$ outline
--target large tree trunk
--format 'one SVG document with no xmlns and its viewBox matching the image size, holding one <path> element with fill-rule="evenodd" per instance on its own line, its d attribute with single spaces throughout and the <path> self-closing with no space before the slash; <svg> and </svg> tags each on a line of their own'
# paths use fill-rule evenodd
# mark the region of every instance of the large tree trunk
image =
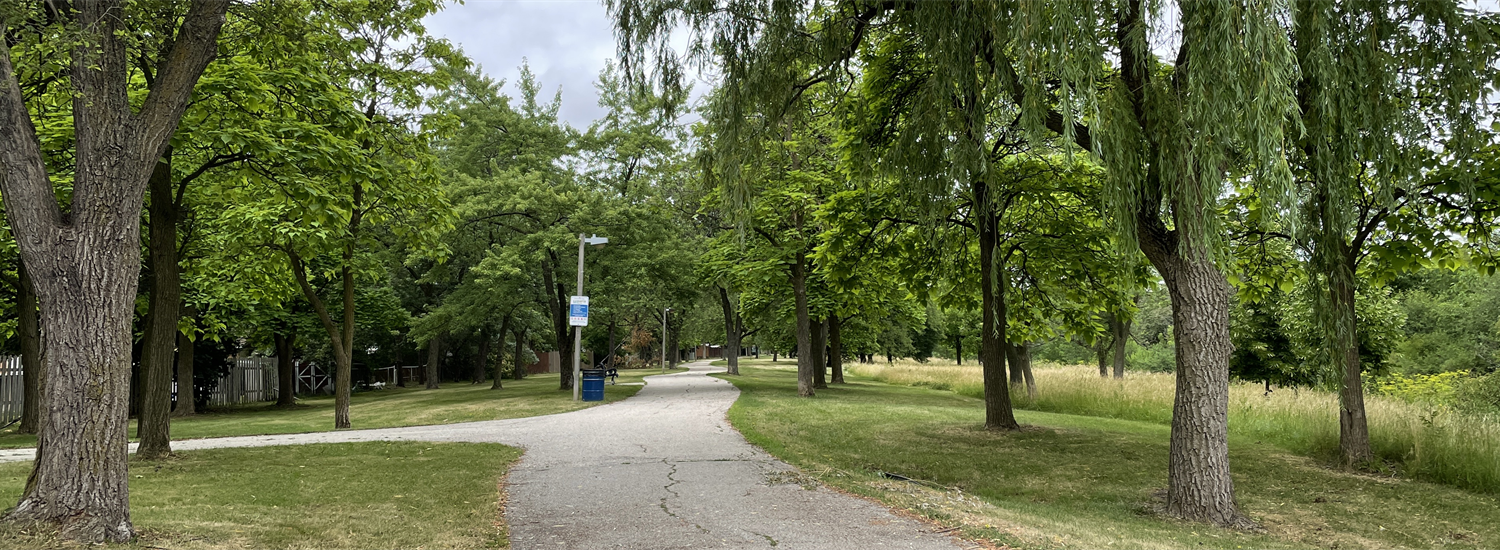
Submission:
<svg viewBox="0 0 1500 550">
<path fill-rule="evenodd" d="M 343 350 L 341 354 L 336 355 L 337 365 L 335 380 L 335 420 L 336 428 L 348 428 L 352 426 L 349 414 L 349 408 L 352 395 L 352 363 L 353 341 L 355 330 L 355 283 L 353 273 L 353 260 L 355 241 L 360 215 L 357 209 L 351 221 L 350 242 L 346 243 L 342 273 L 343 314 L 342 341 Z M 354 205 L 358 208 L 360 204 L 361 187 L 356 183 Z"/>
<path fill-rule="evenodd" d="M 199 396 L 196 389 L 194 364 L 195 354 L 195 341 L 187 335 L 179 332 L 177 346 L 178 403 L 173 416 L 189 416 L 194 415 L 198 412 L 197 405 Z M 184 312 L 196 317 L 196 310 L 191 306 L 185 306 Z"/>
<path fill-rule="evenodd" d="M 70 75 L 76 143 L 71 206 L 66 216 L 58 204 L 5 40 L 0 40 L 0 193 L 23 260 L 36 280 L 46 372 L 36 463 L 25 490 L 8 519 L 58 524 L 64 537 L 86 541 L 127 541 L 133 534 L 128 508 L 127 459 L 127 414 L 134 301 L 140 268 L 140 216 L 147 179 L 177 126 L 199 76 L 216 53 L 217 38 L 229 2 L 193 2 L 168 53 L 158 60 L 154 85 L 138 111 L 131 107 L 128 90 L 130 75 L 126 59 L 124 11 L 118 1 L 75 2 Z"/>
<path fill-rule="evenodd" d="M 281 334 L 279 330 L 273 337 L 277 355 L 278 381 L 278 391 L 277 406 L 292 406 L 295 401 L 295 384 L 296 380 L 295 365 L 293 361 L 293 349 L 296 336 L 292 334 Z M 289 329 L 285 331 L 290 333 Z"/>
<path fill-rule="evenodd" d="M 441 361 L 444 342 L 446 336 L 446 332 L 432 336 L 428 342 L 428 348 L 427 361 L 425 367 L 425 389 L 439 389 L 439 368 Z"/>
<path fill-rule="evenodd" d="M 828 326 L 829 330 L 828 335 L 828 354 L 827 361 L 832 374 L 831 382 L 837 384 L 845 384 L 843 369 L 842 354 L 841 326 L 842 321 L 837 315 L 829 317 Z"/>
<path fill-rule="evenodd" d="M 809 354 L 815 367 L 814 378 L 814 388 L 819 389 L 827 389 L 827 363 L 826 357 L 827 331 L 827 324 L 826 319 L 821 319 L 811 324 L 811 347 Z"/>
<path fill-rule="evenodd" d="M 1356 290 L 1354 283 L 1353 253 L 1347 253 L 1347 247 L 1341 247 L 1345 253 L 1345 262 L 1340 271 L 1330 276 L 1330 307 L 1335 318 L 1333 324 L 1334 334 L 1333 343 L 1336 347 L 1342 373 L 1340 389 L 1340 450 L 1342 459 L 1346 465 L 1361 466 L 1373 461 L 1363 395 L 1361 366 L 1357 333 Z"/>
<path fill-rule="evenodd" d="M 1249 520 L 1240 514 L 1234 501 L 1233 481 L 1230 475 L 1227 440 L 1228 364 L 1232 348 L 1229 331 L 1229 313 L 1232 290 L 1225 276 L 1200 247 L 1194 247 L 1175 232 L 1168 232 L 1159 220 L 1143 214 L 1139 227 L 1141 248 L 1161 275 L 1170 294 L 1173 312 L 1173 329 L 1176 346 L 1176 388 L 1169 449 L 1169 471 L 1166 512 L 1175 517 L 1227 526 L 1250 525 Z"/>
<path fill-rule="evenodd" d="M 39 434 L 42 415 L 43 388 L 45 383 L 45 370 L 42 361 L 42 344 L 39 326 L 38 305 L 33 283 L 22 262 L 18 262 L 18 297 L 17 302 L 18 332 L 23 372 L 23 410 L 18 429 L 19 433 L 32 434 Z"/>
<path fill-rule="evenodd" d="M 177 215 L 172 177 L 172 149 L 168 147 L 160 162 L 156 164 L 148 184 L 150 196 L 149 217 L 149 261 L 151 269 L 151 287 L 141 361 L 142 400 L 137 432 L 140 443 L 136 454 L 138 458 L 152 460 L 170 455 L 171 387 L 178 331 L 179 307 L 181 300 L 180 270 L 177 255 Z"/>
<path fill-rule="evenodd" d="M 794 292 L 795 303 L 798 375 L 798 395 L 804 397 L 811 397 L 815 395 L 814 380 L 814 370 L 822 367 L 814 363 L 810 351 L 813 347 L 811 322 L 808 310 L 808 301 L 806 285 L 806 258 L 800 253 L 790 266 L 791 273 L 790 282 Z"/>
<path fill-rule="evenodd" d="M 985 394 L 986 428 L 991 429 L 1016 430 L 1020 427 L 1015 418 L 1008 385 L 1005 379 L 1005 355 L 1006 315 L 1003 297 L 996 279 L 995 250 L 997 243 L 997 219 L 992 213 L 978 215 L 979 221 L 980 269 L 982 308 L 982 329 L 980 355 L 982 366 Z M 974 184 L 976 204 L 987 205 L 987 186 L 981 182 Z"/>
<path fill-rule="evenodd" d="M 1132 323 L 1124 318 L 1122 314 L 1115 314 L 1113 318 L 1113 337 L 1112 341 L 1113 361 L 1113 376 L 1117 379 L 1123 379 L 1126 364 L 1126 346 L 1130 333 Z"/>
<path fill-rule="evenodd" d="M 543 275 L 544 285 L 548 290 L 548 301 L 552 316 L 555 342 L 555 348 L 558 352 L 560 376 L 559 390 L 571 390 L 573 386 L 571 365 L 572 355 L 572 339 L 569 328 L 567 310 L 569 306 L 569 297 L 562 283 L 556 280 L 554 265 L 558 263 L 556 252 L 548 251 L 550 261 L 543 261 Z"/>
<path fill-rule="evenodd" d="M 740 342 L 740 328 L 738 320 L 738 315 L 729 296 L 727 288 L 718 286 L 721 307 L 724 319 L 726 339 L 726 347 L 727 373 L 733 375 L 739 375 L 738 361 Z"/>
</svg>

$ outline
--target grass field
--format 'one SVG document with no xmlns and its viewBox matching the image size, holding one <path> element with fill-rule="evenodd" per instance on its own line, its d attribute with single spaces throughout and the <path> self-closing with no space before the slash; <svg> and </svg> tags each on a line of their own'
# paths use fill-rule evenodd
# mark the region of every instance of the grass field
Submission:
<svg viewBox="0 0 1500 550">
<path fill-rule="evenodd" d="M 961 530 L 966 537 L 1026 548 L 1363 548 L 1500 548 L 1500 499 L 1447 486 L 1400 478 L 1362 475 L 1331 469 L 1273 443 L 1242 436 L 1231 437 L 1231 456 L 1239 504 L 1267 530 L 1262 534 L 1229 531 L 1162 518 L 1154 512 L 1165 484 L 1169 426 L 1156 422 L 1019 410 L 1018 419 L 1029 428 L 1016 434 L 984 431 L 981 400 L 950 391 L 883 383 L 852 374 L 849 384 L 820 391 L 815 399 L 796 398 L 793 364 L 749 361 L 731 381 L 744 392 L 729 413 L 730 420 L 749 440 L 830 485 L 873 498 Z M 879 475 L 884 471 L 920 480 L 906 483 Z"/>
<path fill-rule="evenodd" d="M 427 425 L 526 417 L 566 412 L 601 404 L 572 401 L 571 393 L 558 390 L 558 374 L 530 376 L 521 381 L 506 380 L 502 390 L 490 390 L 490 384 L 449 383 L 437 390 L 398 388 L 357 393 L 352 396 L 350 414 L 353 429 Z M 260 403 L 215 409 L 195 416 L 171 419 L 171 435 L 175 439 L 333 431 L 333 398 L 329 396 L 299 398 L 296 406 L 278 407 L 271 403 Z M 621 400 L 635 394 L 642 386 L 623 384 L 640 383 L 643 377 L 661 373 L 659 369 L 620 370 L 619 385 L 605 385 L 605 403 Z M 14 427 L 0 430 L 0 448 L 35 447 L 35 436 L 16 433 Z"/>
<path fill-rule="evenodd" d="M 502 445 L 404 442 L 376 442 L 193 451 L 164 461 L 130 461 L 131 517 L 141 537 L 128 544 L 87 547 L 130 549 L 283 549 L 309 550 L 423 548 L 472 549 L 508 547 L 498 485 L 508 467 L 520 456 L 520 450 Z M 79 547 L 38 531 L 0 522 L 0 548 L 30 549 Z M 15 503 L 23 489 L 31 464 L 0 464 L 0 502 Z"/>
<path fill-rule="evenodd" d="M 1500 494 L 1500 418 L 1464 414 L 1453 410 L 1369 394 L 1365 399 L 1373 448 L 1386 465 L 1401 475 L 1449 484 L 1468 489 Z M 1035 369 L 1037 394 L 1034 398 L 1014 392 L 1016 406 L 1023 409 L 1170 424 L 1175 381 L 1172 374 L 1130 372 L 1125 380 L 1101 379 L 1094 368 L 1083 366 L 1038 365 Z M 1328 391 L 1280 388 L 1267 395 L 1263 386 L 1250 383 L 1231 384 L 1230 436 L 1272 443 L 1298 454 L 1326 461 L 1335 460 L 1338 451 L 1337 396 Z M 912 361 L 849 365 L 850 370 L 883 382 L 950 390 L 971 397 L 983 397 L 981 367 L 956 365 L 935 360 L 925 364 Z"/>
</svg>

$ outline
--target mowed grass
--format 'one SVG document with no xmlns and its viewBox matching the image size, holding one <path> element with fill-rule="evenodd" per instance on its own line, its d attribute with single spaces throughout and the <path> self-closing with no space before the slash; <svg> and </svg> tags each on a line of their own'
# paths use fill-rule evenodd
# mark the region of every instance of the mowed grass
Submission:
<svg viewBox="0 0 1500 550">
<path fill-rule="evenodd" d="M 720 375 L 743 390 L 728 418 L 749 440 L 825 482 L 960 529 L 964 537 L 1027 548 L 1365 548 L 1500 548 L 1500 502 L 1493 496 L 1403 478 L 1366 476 L 1331 469 L 1272 444 L 1241 436 L 1231 439 L 1231 460 L 1240 506 L 1267 530 L 1262 534 L 1233 531 L 1163 518 L 1154 511 L 1165 489 L 1169 427 L 1159 423 L 1019 410 L 1018 419 L 1028 427 L 1017 434 L 984 430 L 981 400 L 948 391 L 881 383 L 860 375 L 850 375 L 848 384 L 820 391 L 814 399 L 796 398 L 794 366 L 785 362 L 773 367 L 759 360 L 742 367 L 742 376 Z M 881 477 L 883 471 L 922 480 L 910 483 Z"/>
<path fill-rule="evenodd" d="M 558 391 L 559 374 L 530 375 L 522 381 L 505 380 L 503 390 L 490 390 L 491 383 L 450 382 L 435 390 L 416 388 L 394 388 L 356 393 L 351 397 L 350 416 L 353 429 L 414 426 L 527 417 L 567 412 L 597 405 L 602 402 L 573 402 L 570 391 Z M 292 407 L 278 407 L 270 402 L 216 408 L 194 416 L 171 419 L 172 439 L 178 439 L 333 431 L 334 400 L 331 396 L 302 397 Z M 661 373 L 660 369 L 620 370 L 617 385 L 605 385 L 605 404 L 632 396 L 641 389 L 640 383 L 643 377 Z M 35 436 L 16 433 L 13 427 L 0 431 L 0 448 L 33 447 L 36 442 Z M 135 435 L 133 419 L 129 434 Z M 681 372 L 687 369 L 679 368 L 667 372 Z"/>
<path fill-rule="evenodd" d="M 92 548 L 147 549 L 471 549 L 508 547 L 506 528 L 502 519 L 499 483 L 508 467 L 519 457 L 521 450 L 497 444 L 375 442 L 192 451 L 164 461 L 130 461 L 131 516 L 140 536 L 129 544 L 88 546 Z M 78 545 L 57 539 L 53 533 L 0 522 L 0 548 L 72 548 Z M 0 501 L 14 504 L 22 493 L 31 463 L 0 464 Z"/>
<path fill-rule="evenodd" d="M 1400 475 L 1454 485 L 1466 489 L 1500 494 L 1500 417 L 1467 414 L 1376 395 L 1365 396 L 1372 445 L 1378 457 Z M 1128 372 L 1124 380 L 1099 378 L 1096 368 L 1084 366 L 1039 365 L 1034 369 L 1037 388 L 1035 399 L 1013 391 L 1016 407 L 1025 409 L 1170 424 L 1175 384 L 1174 374 Z M 1295 453 L 1331 462 L 1337 458 L 1339 436 L 1337 395 L 1321 390 L 1278 388 L 1267 396 L 1263 385 L 1239 382 L 1230 385 L 1230 436 L 1273 443 Z M 966 396 L 983 397 L 982 368 L 935 360 L 925 364 L 912 361 L 850 365 L 852 371 L 889 383 L 951 390 Z"/>
</svg>

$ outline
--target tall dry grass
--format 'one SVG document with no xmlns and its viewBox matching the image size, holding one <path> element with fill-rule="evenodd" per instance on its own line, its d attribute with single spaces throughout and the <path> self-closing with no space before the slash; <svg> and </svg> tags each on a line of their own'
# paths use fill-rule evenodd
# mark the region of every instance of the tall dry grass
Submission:
<svg viewBox="0 0 1500 550">
<path fill-rule="evenodd" d="M 1468 414 L 1433 405 L 1373 395 L 1365 397 L 1372 447 L 1380 458 L 1409 476 L 1483 492 L 1500 493 L 1500 417 Z M 1016 407 L 1022 409 L 1170 424 L 1174 393 L 1174 374 L 1129 372 L 1124 380 L 1102 379 L 1094 367 L 1039 364 L 1034 367 L 1037 393 L 1031 398 L 1022 390 L 1011 393 Z M 1230 435 L 1272 443 L 1295 453 L 1325 459 L 1336 458 L 1338 447 L 1337 395 L 1319 390 L 1279 388 L 1267 395 L 1261 385 L 1238 382 L 1230 384 Z M 981 367 L 941 362 L 898 361 L 891 364 L 847 364 L 850 371 L 882 382 L 947 390 L 974 397 L 983 397 Z"/>
</svg>

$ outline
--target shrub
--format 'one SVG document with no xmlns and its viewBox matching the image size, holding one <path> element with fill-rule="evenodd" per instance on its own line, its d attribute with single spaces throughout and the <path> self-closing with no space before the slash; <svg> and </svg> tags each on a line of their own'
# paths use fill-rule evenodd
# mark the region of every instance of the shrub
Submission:
<svg viewBox="0 0 1500 550">
<path fill-rule="evenodd" d="M 1466 375 L 1461 372 L 1446 372 L 1435 374 L 1418 374 L 1406 375 L 1395 373 L 1373 380 L 1371 385 L 1376 393 L 1397 398 L 1410 402 L 1449 406 L 1455 405 L 1455 391 Z"/>
<path fill-rule="evenodd" d="M 1500 413 L 1500 370 L 1487 375 L 1463 379 L 1456 385 L 1453 398 L 1455 406 L 1462 410 L 1474 413 Z"/>
<path fill-rule="evenodd" d="M 1132 341 L 1128 345 L 1128 356 L 1127 365 L 1130 369 L 1156 373 L 1166 373 L 1175 372 L 1175 344 L 1169 336 L 1154 345 L 1146 346 L 1141 346 Z"/>
</svg>

